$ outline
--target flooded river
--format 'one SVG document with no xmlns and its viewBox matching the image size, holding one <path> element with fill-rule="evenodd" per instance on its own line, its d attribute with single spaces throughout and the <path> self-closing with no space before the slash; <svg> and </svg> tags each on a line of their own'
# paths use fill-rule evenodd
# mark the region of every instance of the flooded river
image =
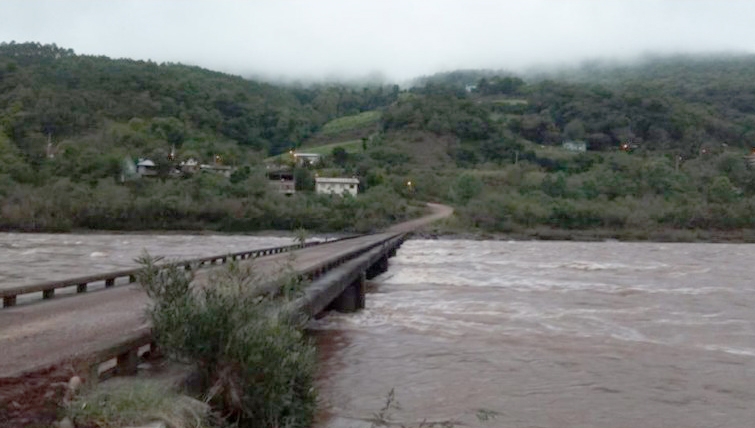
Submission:
<svg viewBox="0 0 755 428">
<path fill-rule="evenodd" d="M 226 235 L 135 234 L 34 234 L 0 233 L 0 288 L 101 273 L 123 269 L 133 268 L 138 266 L 134 260 L 145 252 L 153 256 L 162 256 L 169 260 L 198 258 L 204 256 L 212 256 L 253 249 L 294 244 L 293 238 Z"/>
<path fill-rule="evenodd" d="M 310 324 L 320 350 L 319 383 L 321 404 L 319 427 L 367 427 L 393 389 L 398 405 L 386 411 L 386 419 L 413 426 L 422 420 L 455 422 L 457 426 L 504 427 L 700 428 L 755 427 L 755 245 L 701 244 L 450 241 L 411 240 L 405 243 L 391 262 L 389 271 L 371 281 L 366 310 L 356 314 L 331 314 Z M 132 260 L 144 250 L 171 258 L 195 257 L 291 243 L 291 238 L 208 235 L 42 235 L 0 234 L 0 286 L 17 285 L 135 266 Z"/>
<path fill-rule="evenodd" d="M 392 389 L 400 407 L 387 412 L 393 422 L 416 425 L 419 421 L 454 421 L 458 426 L 622 428 L 755 427 L 755 245 L 702 244 L 445 241 L 412 240 L 403 245 L 386 273 L 372 281 L 365 311 L 353 315 L 332 314 L 314 323 L 321 359 L 320 383 L 322 404 L 319 427 L 370 427 L 369 419 L 383 407 Z"/>
</svg>

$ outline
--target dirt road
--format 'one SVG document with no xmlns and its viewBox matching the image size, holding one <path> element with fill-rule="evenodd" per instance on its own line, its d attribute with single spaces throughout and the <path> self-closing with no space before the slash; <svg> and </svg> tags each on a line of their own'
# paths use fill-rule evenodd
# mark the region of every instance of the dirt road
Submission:
<svg viewBox="0 0 755 428">
<path fill-rule="evenodd" d="M 427 203 L 428 208 L 431 210 L 431 214 L 422 217 L 414 220 L 397 224 L 389 228 L 387 231 L 393 233 L 408 232 L 424 226 L 438 220 L 449 216 L 453 214 L 453 208 L 445 205 L 433 203 Z"/>
</svg>

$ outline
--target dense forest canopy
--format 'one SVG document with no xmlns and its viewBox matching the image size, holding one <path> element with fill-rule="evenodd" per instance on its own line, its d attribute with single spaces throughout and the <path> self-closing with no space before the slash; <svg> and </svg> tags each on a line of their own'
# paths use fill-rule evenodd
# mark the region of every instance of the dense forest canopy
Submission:
<svg viewBox="0 0 755 428">
<path fill-rule="evenodd" d="M 626 66 L 590 62 L 579 68 L 528 76 L 488 70 L 463 70 L 418 78 L 411 87 L 401 91 L 397 85 L 352 86 L 335 84 L 275 85 L 185 65 L 78 55 L 69 49 L 35 43 L 0 43 L 0 229 L 66 230 L 72 227 L 107 228 L 215 228 L 237 230 L 297 226 L 334 230 L 352 227 L 350 219 L 362 218 L 361 231 L 411 214 L 409 199 L 433 199 L 459 204 L 458 219 L 462 227 L 499 231 L 542 225 L 557 228 L 735 228 L 750 227 L 755 195 L 755 176 L 744 157 L 755 144 L 755 56 L 661 57 Z M 311 150 L 327 147 L 325 169 L 327 174 L 359 177 L 363 197 L 336 201 L 306 192 L 289 199 L 273 193 L 266 184 L 263 159 L 296 148 Z M 237 169 L 230 178 L 201 175 L 167 180 L 170 163 L 191 158 L 207 163 L 219 159 Z M 162 179 L 120 183 L 125 163 L 137 158 L 155 159 Z M 311 190 L 315 171 L 301 167 L 295 171 L 298 190 Z M 564 142 L 584 143 L 586 153 L 572 153 L 560 148 Z M 633 211 L 645 210 L 641 222 Z"/>
<path fill-rule="evenodd" d="M 336 85 L 327 85 L 304 88 L 279 87 L 195 67 L 181 65 L 77 55 L 71 50 L 51 45 L 2 43 L 0 47 L 0 120 L 6 132 L 26 155 L 33 158 L 42 154 L 49 134 L 56 142 L 106 129 L 108 121 L 126 123 L 135 118 L 159 122 L 154 137 L 166 143 L 180 145 L 197 134 L 206 134 L 232 141 L 245 148 L 275 153 L 283 151 L 310 135 L 330 119 L 387 105 L 398 92 L 392 87 L 349 88 Z M 130 146 L 119 140 L 117 146 Z"/>
</svg>

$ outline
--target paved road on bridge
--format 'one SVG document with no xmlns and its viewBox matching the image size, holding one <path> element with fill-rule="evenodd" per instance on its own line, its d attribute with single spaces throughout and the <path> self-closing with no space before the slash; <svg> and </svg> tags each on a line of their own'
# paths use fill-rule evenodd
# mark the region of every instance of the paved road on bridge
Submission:
<svg viewBox="0 0 755 428">
<path fill-rule="evenodd" d="M 10 377 L 82 355 L 86 355 L 118 342 L 126 336 L 149 330 L 144 311 L 149 299 L 139 285 L 131 284 L 69 297 L 60 297 L 52 300 L 0 310 L 0 377 Z M 293 260 L 292 267 L 298 272 L 313 267 L 328 258 L 348 253 L 358 248 L 386 238 L 388 233 L 360 237 L 265 257 L 253 261 L 256 272 L 262 275 L 271 277 L 280 272 L 289 260 Z M 408 231 L 451 214 L 452 210 L 447 206 L 428 204 L 434 213 L 420 219 L 394 226 L 389 232 L 394 233 Z M 213 268 L 197 271 L 196 279 L 199 283 L 206 281 Z"/>
</svg>

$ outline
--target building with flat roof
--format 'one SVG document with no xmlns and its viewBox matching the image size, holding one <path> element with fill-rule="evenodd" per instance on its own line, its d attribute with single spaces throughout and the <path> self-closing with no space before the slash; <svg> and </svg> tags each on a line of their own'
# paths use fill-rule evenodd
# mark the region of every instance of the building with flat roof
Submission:
<svg viewBox="0 0 755 428">
<path fill-rule="evenodd" d="M 136 164 L 136 171 L 139 176 L 157 176 L 158 172 L 156 164 L 152 160 L 148 159 L 140 158 Z"/>
<path fill-rule="evenodd" d="M 277 170 L 268 172 L 267 175 L 271 185 L 276 191 L 287 195 L 291 195 L 295 193 L 296 184 L 293 172 L 289 170 Z"/>
<path fill-rule="evenodd" d="M 355 197 L 358 192 L 358 187 L 359 181 L 357 178 L 315 177 L 315 189 L 317 194 L 332 194 L 343 195 L 345 192 Z"/>
</svg>

